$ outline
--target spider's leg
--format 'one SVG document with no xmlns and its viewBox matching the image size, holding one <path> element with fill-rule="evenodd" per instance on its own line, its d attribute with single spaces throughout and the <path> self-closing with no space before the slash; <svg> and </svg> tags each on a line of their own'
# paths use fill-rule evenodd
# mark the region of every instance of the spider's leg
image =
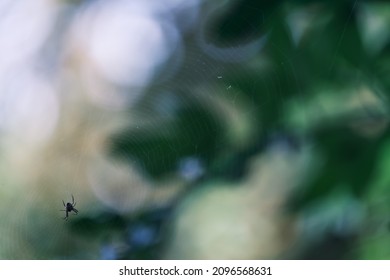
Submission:
<svg viewBox="0 0 390 280">
<path fill-rule="evenodd" d="M 66 206 L 63 200 L 62 201 L 65 208 Z"/>
<path fill-rule="evenodd" d="M 71 195 L 72 197 L 72 205 L 75 205 L 74 198 L 73 194 Z"/>
<path fill-rule="evenodd" d="M 73 209 L 73 210 L 77 216 L 78 213 L 78 210 L 74 208 Z"/>
</svg>

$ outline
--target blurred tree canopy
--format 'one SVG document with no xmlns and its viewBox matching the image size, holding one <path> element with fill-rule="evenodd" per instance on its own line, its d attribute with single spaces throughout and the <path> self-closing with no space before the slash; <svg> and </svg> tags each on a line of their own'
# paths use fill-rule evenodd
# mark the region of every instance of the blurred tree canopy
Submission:
<svg viewBox="0 0 390 280">
<path fill-rule="evenodd" d="M 190 49 L 184 60 L 182 70 L 168 82 L 152 86 L 140 104 L 158 102 L 163 95 L 161 89 L 174 91 L 178 98 L 178 108 L 173 121 L 156 121 L 155 126 L 146 132 L 133 127 L 113 137 L 112 150 L 115 155 L 134 160 L 151 176 L 157 179 L 175 172 L 182 158 L 195 155 L 205 163 L 206 181 L 217 177 L 231 180 L 232 171 L 243 170 L 237 175 L 241 178 L 246 176 L 245 167 L 253 156 L 263 152 L 274 140 L 275 132 L 294 149 L 310 142 L 314 151 L 321 159 L 320 167 L 302 189 L 294 193 L 290 201 L 293 211 L 300 211 L 309 205 L 329 196 L 336 190 L 343 189 L 369 208 L 376 203 L 369 198 L 385 183 L 375 183 L 379 169 L 386 173 L 381 166 L 380 159 L 387 156 L 382 153 L 388 146 L 388 126 L 389 58 L 390 5 L 385 1 L 265 1 L 243 0 L 220 3 L 204 3 L 203 12 L 205 17 L 200 25 L 204 30 L 195 29 L 185 36 L 185 49 Z M 209 104 L 208 95 L 214 95 L 225 102 L 245 104 L 238 114 L 251 113 L 251 127 L 262 128 L 248 132 L 243 147 L 228 138 L 226 125 Z M 351 236 L 338 236 L 342 245 L 356 240 L 354 251 L 358 255 L 347 255 L 351 248 L 310 257 L 323 258 L 355 257 L 362 258 L 388 258 L 390 254 L 388 232 L 374 240 L 371 234 L 365 240 L 364 233 L 355 233 Z M 265 43 L 259 50 L 238 62 L 230 62 L 229 58 L 237 52 L 251 52 L 245 47 L 260 38 L 265 38 Z M 203 40 L 222 52 L 226 51 L 226 60 L 214 56 L 195 43 L 201 32 Z M 390 222 L 385 208 L 375 206 L 373 211 L 380 212 L 384 222 Z M 148 106 L 139 105 L 134 108 L 144 114 L 152 114 Z M 383 199 L 389 202 L 388 192 L 384 192 Z M 377 248 L 377 242 L 383 242 L 384 249 Z"/>
<path fill-rule="evenodd" d="M 59 247 L 59 257 L 80 258 L 142 259 L 203 257 L 195 247 L 187 236 L 195 237 L 197 233 L 206 235 L 214 229 L 219 241 L 218 230 L 242 234 L 232 221 L 228 229 L 217 222 L 236 218 L 252 239 L 247 243 L 237 238 L 235 245 L 255 249 L 267 247 L 264 254 L 226 254 L 226 258 L 233 256 L 251 258 L 390 259 L 389 214 L 390 156 L 388 95 L 390 90 L 390 3 L 383 1 L 334 0 L 330 1 L 305 0 L 299 1 L 270 0 L 182 1 L 168 12 L 157 3 L 146 6 L 151 12 L 136 8 L 140 1 L 122 0 L 114 3 L 129 3 L 136 13 L 152 15 L 165 33 L 136 34 L 151 41 L 141 47 L 158 52 L 157 39 L 166 35 L 173 43 L 164 45 L 168 58 L 152 57 L 138 68 L 119 74 L 120 78 L 97 83 L 85 69 L 72 75 L 86 83 L 67 82 L 84 91 L 90 86 L 96 95 L 114 88 L 120 104 L 126 113 L 125 126 L 115 130 L 104 143 L 109 157 L 137 171 L 145 184 L 156 192 L 175 184 L 181 186 L 168 202 L 138 208 L 129 213 L 103 208 L 69 221 L 69 230 L 81 240 L 98 240 L 95 254 L 71 253 L 64 244 Z M 67 6 L 56 28 L 62 32 L 86 10 L 101 6 L 104 1 L 65 1 L 58 1 Z M 107 32 L 105 21 L 96 32 L 82 42 L 95 40 L 101 31 L 113 36 L 90 52 L 95 56 L 102 55 L 102 60 L 85 59 L 99 79 L 105 75 L 93 68 L 111 63 L 107 49 L 118 34 Z M 52 36 L 55 43 L 49 41 L 39 57 L 44 61 L 50 60 L 64 50 L 58 46 L 67 44 L 65 36 Z M 57 58 L 52 61 L 52 69 L 62 64 L 78 65 L 87 52 L 80 51 L 74 61 L 65 62 Z M 114 51 L 126 53 L 127 57 L 138 58 L 132 48 L 122 45 Z M 150 81 L 138 71 L 152 68 Z M 154 24 L 140 17 L 123 20 L 139 20 L 139 25 Z M 119 192 L 112 196 L 119 201 L 127 192 Z M 140 79 L 132 84 L 122 76 Z M 194 209 L 207 213 L 199 218 Z M 123 60 L 114 56 L 114 66 Z M 123 24 L 113 16 L 113 24 Z M 129 36 L 125 42 L 130 45 L 133 38 Z M 96 116 L 86 111 L 89 119 Z M 46 68 L 44 62 L 35 67 Z M 120 99 L 127 94 L 135 97 Z M 110 116 L 117 116 L 113 109 Z M 88 124 L 88 118 L 80 126 Z"/>
<path fill-rule="evenodd" d="M 221 141 L 229 142 L 223 136 L 224 127 L 210 109 L 198 104 L 203 101 L 187 99 L 176 115 L 174 121 L 146 134 L 133 128 L 118 135 L 113 141 L 113 153 L 133 158 L 152 176 L 156 178 L 175 170 L 181 158 L 195 154 L 205 162 L 208 177 L 221 176 L 227 178 L 233 169 L 241 169 L 253 155 L 265 149 L 274 132 L 283 132 L 283 137 L 293 137 L 297 143 L 308 141 L 314 145 L 314 149 L 324 158 L 321 168 L 304 189 L 293 196 L 295 211 L 332 193 L 335 188 L 345 188 L 357 199 L 366 201 L 369 193 L 375 192 L 375 178 L 384 147 L 388 147 L 388 115 L 387 94 L 389 90 L 389 53 L 390 9 L 388 3 L 381 1 L 264 1 L 244 0 L 209 8 L 205 22 L 205 40 L 219 48 L 241 48 L 260 37 L 265 36 L 266 42 L 263 48 L 249 59 L 235 64 L 216 60 L 199 50 L 199 57 L 210 65 L 216 64 L 224 72 L 223 77 L 235 91 L 235 97 L 249 103 L 255 119 L 254 126 L 262 126 L 261 130 L 249 134 L 252 139 L 244 148 L 221 152 Z M 205 71 L 191 83 L 205 83 L 204 91 L 212 90 L 208 70 L 188 65 L 181 76 L 191 75 L 192 71 Z M 372 36 L 364 33 L 374 32 L 372 20 L 384 22 L 386 33 L 377 34 L 388 38 L 384 44 L 377 40 L 367 41 Z M 295 101 L 304 120 L 299 123 L 290 120 L 296 118 L 288 107 Z M 389 257 L 389 251 L 383 255 L 371 255 L 364 250 L 363 258 Z M 189 34 L 186 43 L 191 48 L 192 38 L 198 34 Z M 222 172 L 214 173 L 212 167 L 222 164 Z M 161 134 L 161 130 L 173 132 L 169 137 Z M 352 105 L 354 99 L 360 99 L 360 104 Z M 329 99 L 327 105 L 317 98 Z M 222 95 L 219 91 L 206 94 Z M 150 91 L 159 91 L 158 87 Z"/>
</svg>

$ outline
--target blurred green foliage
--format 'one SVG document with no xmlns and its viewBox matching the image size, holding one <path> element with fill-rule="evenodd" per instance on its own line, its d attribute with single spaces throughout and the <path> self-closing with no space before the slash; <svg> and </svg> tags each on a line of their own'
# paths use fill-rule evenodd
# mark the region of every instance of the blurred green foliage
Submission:
<svg viewBox="0 0 390 280">
<path fill-rule="evenodd" d="M 180 162 L 183 158 L 195 156 L 204 164 L 206 182 L 221 177 L 227 180 L 245 179 L 248 163 L 253 157 L 262 153 L 273 144 L 275 132 L 289 144 L 288 149 L 297 149 L 308 142 L 320 159 L 319 167 L 306 184 L 289 199 L 292 207 L 288 210 L 298 214 L 314 202 L 324 200 L 340 189 L 355 198 L 368 209 L 364 224 L 370 225 L 372 231 L 364 229 L 351 235 L 337 236 L 329 232 L 322 242 L 310 248 L 303 254 L 303 258 L 341 258 L 390 259 L 390 239 L 388 231 L 390 198 L 388 188 L 390 177 L 386 176 L 390 166 L 387 159 L 389 152 L 383 153 L 389 149 L 388 108 L 387 100 L 390 89 L 390 39 L 385 45 L 377 47 L 375 53 L 369 52 L 363 34 L 361 15 L 368 6 L 379 7 L 374 14 L 389 23 L 386 30 L 390 34 L 390 12 L 383 14 L 379 13 L 383 4 L 389 10 L 389 4 L 385 1 L 318 1 L 314 0 L 298 1 L 276 1 L 234 0 L 222 5 L 213 1 L 203 4 L 205 41 L 220 49 L 232 47 L 239 49 L 264 36 L 266 43 L 258 52 L 249 59 L 234 63 L 211 57 L 194 41 L 200 31 L 195 28 L 184 39 L 185 55 L 183 65 L 178 74 L 162 84 L 153 84 L 137 105 L 129 109 L 130 114 L 140 114 L 153 120 L 153 126 L 132 126 L 113 135 L 109 150 L 112 155 L 140 168 L 155 181 L 162 180 L 172 174 L 177 175 Z M 156 209 L 127 219 L 117 214 L 104 214 L 95 218 L 81 218 L 71 224 L 72 230 L 81 235 L 96 232 L 114 231 L 125 232 L 120 238 L 126 244 L 117 258 L 135 258 L 150 259 L 162 257 L 157 253 L 167 237 L 162 234 L 161 228 L 169 219 L 171 210 Z M 250 105 L 240 114 L 251 110 L 253 126 L 262 128 L 250 135 L 246 146 L 227 146 L 226 125 L 208 103 L 207 95 L 214 95 L 224 101 L 241 100 Z M 152 104 L 162 102 L 159 96 L 168 89 L 174 92 L 179 105 L 170 119 L 141 105 L 148 102 Z M 349 97 L 359 96 L 362 87 L 380 100 L 373 105 L 363 97 L 359 106 L 352 108 Z M 291 121 L 298 116 L 292 112 L 291 107 L 295 101 L 304 120 L 304 126 Z M 330 107 L 320 101 L 312 102 L 323 91 L 329 91 L 326 97 L 332 100 Z M 155 241 L 136 239 L 140 230 L 145 235 L 152 235 Z M 226 82 L 223 87 L 209 77 L 213 75 L 217 79 L 220 74 Z M 234 90 L 235 100 L 226 93 L 227 88 Z M 379 124 L 380 128 L 371 133 L 364 132 Z M 293 32 L 303 32 L 299 38 L 295 38 Z M 164 212 L 160 217 L 155 217 L 157 212 Z M 383 223 L 387 224 L 385 229 L 379 226 Z M 199 60 L 208 64 L 203 67 Z"/>
<path fill-rule="evenodd" d="M 113 146 L 112 151 L 114 156 L 134 160 L 147 170 L 150 175 L 156 178 L 173 171 L 178 167 L 178 163 L 182 158 L 196 154 L 199 157 L 208 165 L 215 156 L 217 152 L 218 146 L 221 136 L 221 124 L 218 123 L 212 113 L 199 104 L 193 103 L 182 108 L 177 113 L 176 118 L 172 123 L 165 124 L 161 127 L 153 127 L 151 131 L 147 131 L 137 128 L 130 128 L 130 130 L 122 132 L 113 138 Z"/>
</svg>

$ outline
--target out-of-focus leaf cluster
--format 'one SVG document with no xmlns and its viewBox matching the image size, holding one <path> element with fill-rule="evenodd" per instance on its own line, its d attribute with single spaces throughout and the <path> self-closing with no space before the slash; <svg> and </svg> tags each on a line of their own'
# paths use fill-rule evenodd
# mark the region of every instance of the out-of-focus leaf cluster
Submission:
<svg viewBox="0 0 390 280">
<path fill-rule="evenodd" d="M 181 5 L 148 2 L 139 11 L 133 0 L 110 2 L 101 1 L 58 1 L 63 4 L 54 15 L 60 18 L 53 32 L 44 46 L 38 66 L 58 78 L 60 91 L 80 91 L 84 94 L 67 95 L 57 112 L 62 122 L 55 127 L 61 132 L 53 142 L 56 151 L 63 149 L 64 157 L 60 157 L 52 150 L 42 159 L 63 159 L 55 170 L 31 172 L 31 178 L 44 177 L 44 183 L 62 179 L 67 183 L 59 184 L 66 192 L 69 184 L 86 187 L 84 203 L 76 196 L 80 213 L 77 217 L 71 216 L 60 237 L 42 243 L 36 232 L 25 239 L 46 248 L 38 257 L 128 259 L 185 258 L 335 258 L 390 259 L 389 214 L 390 157 L 388 96 L 390 91 L 390 4 L 386 1 L 333 0 L 275 1 L 241 0 L 217 1 L 188 1 Z M 147 34 L 128 35 L 128 26 L 135 34 L 137 21 L 149 28 Z M 60 114 L 77 115 L 79 122 L 75 125 Z M 64 171 L 79 164 L 81 170 L 74 173 Z M 73 133 L 78 135 L 72 141 L 62 141 Z M 134 52 L 141 46 L 149 51 L 141 54 Z M 13 248 L 0 251 L 7 257 Z M 77 103 L 89 103 L 80 109 Z M 17 186 L 26 182 L 15 180 Z M 77 173 L 74 179 L 67 175 Z"/>
<path fill-rule="evenodd" d="M 159 121 L 147 131 L 138 130 L 134 127 L 119 134 L 113 141 L 114 154 L 133 160 L 149 174 L 156 178 L 176 172 L 181 158 L 194 155 L 199 156 L 205 163 L 207 178 L 219 177 L 228 178 L 232 170 L 241 170 L 252 157 L 266 149 L 275 132 L 281 132 L 285 139 L 293 137 L 297 143 L 309 143 L 321 159 L 320 167 L 304 187 L 291 196 L 292 211 L 301 211 L 307 206 L 325 199 L 338 190 L 342 190 L 355 199 L 365 208 L 373 202 L 367 199 L 369 193 L 375 193 L 375 182 L 382 152 L 388 145 L 388 115 L 387 94 L 390 90 L 388 81 L 389 55 L 389 39 L 382 46 L 372 47 L 370 42 L 365 41 L 372 17 L 378 16 L 388 27 L 384 30 L 390 31 L 389 4 L 379 1 L 330 1 L 326 2 L 312 1 L 260 1 L 242 0 L 215 7 L 211 3 L 204 26 L 205 40 L 221 49 L 230 47 L 241 48 L 260 37 L 266 36 L 265 46 L 249 59 L 234 64 L 216 59 L 193 46 L 197 30 L 188 36 L 185 47 L 196 50 L 196 56 L 210 67 L 191 64 L 191 57 L 185 59 L 183 72 L 166 85 L 151 88 L 151 94 L 158 94 L 162 86 L 174 91 L 179 89 L 198 98 L 181 100 L 185 105 L 178 110 L 170 122 Z M 212 109 L 206 106 L 208 95 L 215 95 L 234 103 L 235 99 L 244 101 L 253 115 L 252 124 L 262 128 L 251 135 L 252 139 L 245 147 L 220 154 L 228 140 L 223 138 L 226 127 L 214 114 Z M 375 250 L 377 241 L 373 241 L 372 256 L 369 247 L 373 235 L 366 238 L 359 230 L 352 234 L 334 233 L 331 227 L 325 230 L 331 236 L 324 239 L 325 248 L 328 240 L 338 240 L 338 249 L 324 250 L 323 254 L 304 256 L 319 258 L 351 257 L 372 258 L 389 258 L 389 250 L 379 254 Z M 347 255 L 351 248 L 341 244 L 362 244 L 363 250 L 354 248 L 355 255 Z M 383 222 L 388 222 L 388 215 L 382 214 Z M 217 76 L 227 82 L 223 87 Z M 227 92 L 234 88 L 234 98 Z M 291 109 L 293 104 L 297 104 L 296 113 Z M 387 193 L 383 199 L 388 201 L 389 197 Z M 375 211 L 385 211 L 380 206 Z M 370 213 L 366 216 L 369 221 L 372 217 Z M 161 102 L 157 96 L 153 102 Z M 193 51 L 186 56 L 195 56 Z M 148 93 L 144 100 L 150 100 Z M 296 122 L 298 115 L 302 121 Z M 373 105 L 370 99 L 376 99 Z M 318 252 L 317 248 L 309 251 Z M 382 238 L 384 244 L 389 242 Z M 389 36 L 384 33 L 378 36 Z M 369 51 L 375 49 L 375 54 Z"/>
</svg>

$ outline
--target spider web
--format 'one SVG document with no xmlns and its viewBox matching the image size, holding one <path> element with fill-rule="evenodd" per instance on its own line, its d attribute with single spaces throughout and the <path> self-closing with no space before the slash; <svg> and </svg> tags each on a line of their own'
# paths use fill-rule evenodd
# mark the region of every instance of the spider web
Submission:
<svg viewBox="0 0 390 280">
<path fill-rule="evenodd" d="M 373 116 L 377 130 L 369 130 L 364 124 L 357 129 L 358 133 L 377 137 L 382 128 L 384 96 L 379 95 L 389 86 L 381 78 L 386 72 L 385 54 L 370 57 L 366 54 L 356 26 L 364 1 L 355 1 L 348 4 L 305 4 L 276 1 L 266 4 L 256 1 L 227 1 L 211 2 L 195 1 L 170 1 L 142 4 L 138 1 L 116 1 L 113 5 L 100 1 L 88 1 L 45 9 L 45 16 L 31 17 L 30 25 L 17 25 L 17 18 L 7 17 L 0 24 L 0 33 L 10 26 L 16 26 L 9 41 L 23 47 L 19 57 L 6 55 L 0 85 L 5 93 L 1 94 L 0 130 L 4 136 L 1 142 L 4 158 L 1 166 L 3 210 L 15 209 L 12 215 L 1 214 L 0 258 L 157 258 L 163 255 L 159 247 L 164 236 L 162 228 L 179 216 L 180 206 L 197 199 L 197 188 L 215 180 L 231 183 L 238 190 L 243 189 L 254 160 L 276 147 L 278 151 L 296 152 L 308 142 L 323 153 L 329 162 L 316 188 L 301 189 L 297 192 L 303 206 L 328 195 L 329 185 L 352 190 L 343 201 L 353 201 L 347 211 L 330 222 L 350 229 L 354 227 L 341 219 L 355 210 L 361 214 L 361 194 L 371 178 L 379 147 L 384 144 L 384 136 L 376 142 L 364 137 L 358 138 L 343 125 L 356 117 L 347 110 L 350 105 L 358 117 Z M 61 200 L 70 201 L 72 194 L 76 199 L 79 215 L 62 224 Z M 1 7 L 11 14 L 22 15 L 30 8 L 4 2 Z M 379 176 L 375 186 L 382 191 L 387 176 Z M 346 169 L 352 158 L 345 150 L 358 154 L 352 169 Z M 13 54 L 13 44 L 5 44 L 9 48 L 0 50 L 3 54 Z M 30 37 L 36 39 L 27 44 L 22 39 Z M 380 65 L 374 72 L 371 66 Z"/>
</svg>

